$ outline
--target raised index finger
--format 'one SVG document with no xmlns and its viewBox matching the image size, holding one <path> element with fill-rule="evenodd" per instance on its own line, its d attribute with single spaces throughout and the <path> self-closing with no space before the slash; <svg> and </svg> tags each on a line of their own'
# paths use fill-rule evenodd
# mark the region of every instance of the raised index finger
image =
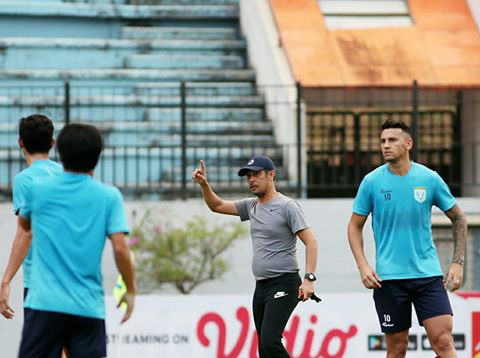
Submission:
<svg viewBox="0 0 480 358">
<path fill-rule="evenodd" d="M 205 162 L 204 160 L 200 160 L 201 165 L 201 169 L 203 173 L 204 172 L 205 174 L 206 170 Z"/>
</svg>

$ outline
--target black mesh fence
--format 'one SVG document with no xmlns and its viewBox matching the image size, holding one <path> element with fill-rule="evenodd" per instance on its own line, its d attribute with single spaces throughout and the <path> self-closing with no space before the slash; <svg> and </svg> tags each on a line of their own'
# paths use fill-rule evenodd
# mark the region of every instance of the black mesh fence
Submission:
<svg viewBox="0 0 480 358">
<path fill-rule="evenodd" d="M 0 85 L 0 189 L 5 199 L 10 196 L 14 176 L 26 166 L 17 142 L 19 118 L 34 113 L 43 113 L 53 119 L 57 133 L 65 123 L 74 122 L 90 123 L 98 127 L 104 136 L 105 148 L 95 172 L 95 177 L 118 187 L 130 198 L 185 198 L 200 195 L 191 178 L 191 173 L 201 159 L 206 160 L 209 179 L 216 191 L 234 195 L 247 192 L 247 187 L 236 171 L 254 154 L 270 155 L 277 165 L 277 187 L 288 195 L 314 197 L 353 197 L 364 175 L 383 163 L 379 147 L 380 125 L 388 118 L 402 119 L 413 126 L 415 142 L 412 157 L 440 173 L 456 196 L 480 195 L 479 149 L 480 89 L 462 89 L 417 87 L 401 88 L 301 88 L 297 86 L 257 86 L 253 82 L 205 83 L 200 82 L 172 83 L 133 82 L 107 85 L 64 83 L 38 86 Z"/>
</svg>

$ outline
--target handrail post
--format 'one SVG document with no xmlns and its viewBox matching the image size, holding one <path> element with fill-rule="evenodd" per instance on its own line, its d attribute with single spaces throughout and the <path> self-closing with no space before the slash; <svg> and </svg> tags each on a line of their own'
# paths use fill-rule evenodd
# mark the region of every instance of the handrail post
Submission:
<svg viewBox="0 0 480 358">
<path fill-rule="evenodd" d="M 412 154 L 412 160 L 417 162 L 418 154 L 418 143 L 419 145 L 418 138 L 418 84 L 416 80 L 414 80 L 412 86 L 412 128 L 411 126 L 412 132 L 413 143 Z"/>
<path fill-rule="evenodd" d="M 297 184 L 296 193 L 298 198 L 302 197 L 303 190 L 302 175 L 302 112 L 301 108 L 302 92 L 302 88 L 301 83 L 297 80 L 296 87 L 296 91 L 297 95 L 296 100 L 296 116 L 297 138 Z"/>
<path fill-rule="evenodd" d="M 70 122 L 70 82 L 66 81 L 64 84 L 64 119 L 65 125 L 68 125 Z"/>
<path fill-rule="evenodd" d="M 187 137 L 186 114 L 186 84 L 182 80 L 180 90 L 181 104 L 181 148 L 182 152 L 181 159 L 181 172 L 182 178 L 181 177 L 182 186 L 182 199 L 185 200 L 187 199 L 187 165 L 186 148 L 187 144 L 186 141 Z"/>
</svg>

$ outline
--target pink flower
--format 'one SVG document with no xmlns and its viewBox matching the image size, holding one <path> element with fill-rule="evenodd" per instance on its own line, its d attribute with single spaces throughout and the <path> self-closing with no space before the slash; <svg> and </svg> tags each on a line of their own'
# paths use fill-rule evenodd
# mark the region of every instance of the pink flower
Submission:
<svg viewBox="0 0 480 358">
<path fill-rule="evenodd" d="M 135 236 L 133 237 L 131 237 L 131 238 L 128 243 L 130 244 L 128 245 L 135 245 L 140 240 L 139 237 Z"/>
<path fill-rule="evenodd" d="M 154 232 L 158 235 L 160 235 L 162 232 L 161 226 L 160 225 L 156 225 L 154 228 Z"/>
</svg>

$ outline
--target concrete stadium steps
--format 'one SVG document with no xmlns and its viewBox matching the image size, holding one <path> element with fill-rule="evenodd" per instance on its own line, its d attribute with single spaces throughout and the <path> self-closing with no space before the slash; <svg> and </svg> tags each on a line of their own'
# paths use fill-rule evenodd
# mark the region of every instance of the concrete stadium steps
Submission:
<svg viewBox="0 0 480 358">
<path fill-rule="evenodd" d="M 76 96 L 95 96 L 114 95 L 118 94 L 123 95 L 152 96 L 175 96 L 179 97 L 181 93 L 181 82 L 149 82 L 121 81 L 120 84 L 116 82 L 103 85 L 86 83 L 73 84 L 70 91 Z M 186 82 L 186 95 L 199 97 L 206 96 L 257 96 L 257 90 L 253 82 Z M 17 98 L 19 101 L 23 96 L 40 97 L 63 97 L 65 89 L 63 83 L 53 84 L 47 82 L 38 84 L 31 84 L 25 85 L 25 80 L 22 85 L 11 84 L 3 83 L 0 87 L 0 96 Z"/>
<path fill-rule="evenodd" d="M 181 116 L 181 110 L 178 108 L 145 108 L 134 106 L 127 106 L 125 107 L 112 107 L 108 108 L 100 107 L 91 108 L 87 107 L 79 108 L 72 108 L 70 112 L 70 117 L 72 122 L 88 122 L 95 121 L 95 123 L 110 122 L 117 122 L 119 123 L 131 121 L 151 123 L 154 125 L 174 121 L 180 124 Z M 264 109 L 254 108 L 188 108 L 186 111 L 186 120 L 192 122 L 236 122 L 243 123 L 247 132 L 252 124 L 257 122 L 261 123 L 268 122 L 264 116 Z M 12 106 L 0 107 L 0 131 L 13 133 L 16 134 L 17 128 L 17 122 L 20 117 L 32 113 L 45 113 L 51 117 L 56 123 L 63 121 L 64 116 L 63 107 L 59 105 L 55 107 L 47 106 L 21 106 L 19 111 L 15 115 L 12 111 Z"/>
<path fill-rule="evenodd" d="M 242 39 L 226 40 L 218 40 L 208 39 L 204 40 L 188 39 L 142 39 L 112 39 L 90 38 L 69 38 L 57 37 L 53 39 L 49 38 L 23 37 L 4 37 L 0 39 L 0 46 L 4 48 L 35 48 L 39 49 L 44 48 L 50 50 L 58 50 L 64 48 L 71 50 L 76 49 L 113 51 L 114 50 L 127 50 L 131 52 L 140 51 L 145 53 L 157 51 L 165 52 L 170 50 L 183 49 L 187 53 L 197 50 L 206 52 L 207 50 L 216 51 L 226 50 L 230 51 L 239 50 L 245 50 L 246 46 L 246 42 Z"/>
<path fill-rule="evenodd" d="M 181 184 L 182 178 L 182 153 L 179 147 L 124 147 L 106 148 L 103 152 L 96 168 L 94 177 L 123 187 L 152 188 L 164 187 L 168 188 Z M 282 183 L 286 177 L 281 149 L 277 147 L 257 145 L 237 147 L 232 146 L 198 147 L 189 147 L 186 151 L 186 172 L 185 177 L 188 185 L 193 186 L 191 182 L 191 172 L 199 166 L 200 159 L 205 160 L 208 171 L 209 181 L 215 185 L 215 189 L 226 188 L 233 185 L 237 189 L 246 187 L 244 178 L 239 178 L 237 174 L 238 169 L 244 165 L 252 155 L 260 153 L 270 156 L 277 165 L 277 183 Z M 0 170 L 3 174 L 0 178 L 0 186 L 5 186 L 11 183 L 15 174 L 25 167 L 23 156 L 16 147 L 13 151 L 0 150 Z"/>
<path fill-rule="evenodd" d="M 188 133 L 193 135 L 198 134 L 241 135 L 245 134 L 254 135 L 259 134 L 264 135 L 266 134 L 271 135 L 273 131 L 272 123 L 268 121 L 254 121 L 247 123 L 242 119 L 233 120 L 230 118 L 227 120 L 216 120 L 212 121 L 200 120 L 187 120 L 185 123 Z M 89 119 L 86 118 L 78 122 L 93 124 L 103 131 L 108 133 L 115 131 L 130 133 L 140 133 L 149 132 L 159 134 L 180 134 L 182 131 L 182 124 L 180 120 L 163 118 L 157 121 L 119 120 L 107 120 L 104 118 L 96 121 L 94 116 Z M 18 124 L 15 120 L 14 121 L 0 122 L 0 133 L 7 134 L 11 133 L 16 137 Z M 63 124 L 58 120 L 56 120 L 56 127 L 57 131 L 62 128 Z"/>
<path fill-rule="evenodd" d="M 240 96 L 244 96 L 255 95 L 257 92 L 256 88 L 252 82 L 232 82 L 228 83 L 216 82 L 188 82 L 185 84 L 186 88 L 186 95 L 189 96 Z M 134 93 L 138 95 L 167 95 L 180 96 L 180 88 L 181 84 L 177 82 L 165 83 L 157 83 L 148 82 L 144 83 L 137 83 L 134 87 Z"/>
<path fill-rule="evenodd" d="M 274 147 L 276 144 L 271 134 L 261 135 L 263 134 L 245 135 L 241 134 L 229 135 L 225 135 L 220 133 L 210 134 L 211 135 L 199 134 L 193 135 L 189 133 L 186 137 L 186 144 L 190 147 L 208 147 L 227 146 L 236 147 L 249 146 L 253 143 L 262 143 L 263 146 L 269 146 Z M 161 135 L 152 131 L 148 132 L 143 132 L 137 131 L 123 132 L 119 130 L 115 130 L 105 136 L 104 132 L 104 138 L 106 145 L 120 147 L 142 145 L 146 145 L 158 147 L 165 146 L 180 146 L 182 143 L 181 135 L 175 134 Z"/>
<path fill-rule="evenodd" d="M 98 4 L 129 5 L 137 6 L 140 5 L 193 5 L 197 4 L 204 5 L 238 5 L 239 0 L 36 0 L 37 3 L 45 2 L 49 3 L 53 2 L 60 3 L 70 3 L 90 4 L 94 5 Z"/>
<path fill-rule="evenodd" d="M 115 94 L 107 95 L 76 96 L 73 94 L 70 99 L 70 103 L 71 107 L 85 107 L 94 108 L 98 106 L 104 108 L 128 106 L 151 107 L 167 107 L 173 108 L 181 106 L 181 98 L 178 96 L 162 96 L 120 95 Z M 209 96 L 186 96 L 186 103 L 187 107 L 201 107 L 205 108 L 224 107 L 232 107 L 236 108 L 249 107 L 257 107 L 261 108 L 264 104 L 262 96 L 219 96 L 215 97 Z M 24 96 L 19 97 L 9 96 L 0 96 L 0 106 L 16 105 L 33 107 L 38 106 L 59 106 L 64 104 L 64 97 Z"/>
<path fill-rule="evenodd" d="M 274 159 L 278 167 L 278 184 L 285 180 L 283 149 L 276 144 L 272 123 L 266 118 L 265 101 L 256 88 L 255 72 L 247 66 L 247 48 L 239 29 L 239 0 L 157 0 L 111 0 L 94 0 L 18 1 L 14 3 L 0 0 L 0 49 L 0 82 L 9 86 L 0 86 L 0 172 L 8 174 L 0 177 L 0 185 L 11 179 L 16 172 L 6 158 L 6 147 L 17 148 L 17 121 L 20 116 L 34 112 L 46 113 L 56 122 L 56 134 L 62 127 L 65 116 L 65 81 L 69 82 L 69 118 L 71 122 L 85 122 L 95 124 L 104 135 L 106 148 L 95 171 L 95 177 L 137 193 L 134 189 L 152 190 L 162 197 L 179 191 L 185 178 L 191 191 L 195 189 L 190 177 L 192 170 L 198 166 L 200 159 L 206 159 L 209 171 L 209 179 L 219 190 L 246 191 L 244 180 L 238 178 L 237 171 L 254 154 L 266 154 Z M 186 83 L 185 111 L 187 134 L 182 138 L 181 81 Z M 182 169 L 184 152 L 186 156 L 186 174 Z M 18 163 L 24 163 L 19 150 Z M 134 6 L 125 2 L 134 2 L 143 6 Z M 30 26 L 22 32 L 26 20 Z M 66 34 L 60 39 L 57 34 Z M 183 153 L 181 144 L 186 145 Z"/>
<path fill-rule="evenodd" d="M 181 134 L 161 133 L 153 130 L 147 131 L 133 130 L 127 131 L 116 129 L 109 132 L 103 129 L 102 131 L 104 139 L 106 145 L 121 148 L 127 146 L 138 146 L 169 147 L 176 146 L 180 148 L 182 142 L 182 138 Z M 188 134 L 186 137 L 186 145 L 189 147 L 210 147 L 214 148 L 219 146 L 226 147 L 247 147 L 252 145 L 252 143 L 260 143 L 264 146 L 274 147 L 276 144 L 271 134 L 246 134 L 240 133 L 229 135 L 219 131 L 212 134 Z M 0 148 L 14 147 L 17 143 L 18 139 L 18 132 L 0 132 Z"/>
<path fill-rule="evenodd" d="M 0 48 L 5 48 L 0 53 L 0 68 L 7 69 L 113 69 L 132 68 L 161 68 L 165 69 L 191 67 L 191 68 L 238 69 L 244 68 L 245 42 L 241 40 L 151 40 L 81 39 L 70 39 L 60 38 L 56 39 L 34 38 L 2 38 L 0 42 Z"/>
<path fill-rule="evenodd" d="M 74 84 L 89 83 L 100 85 L 104 83 L 122 85 L 129 82 L 131 83 L 151 81 L 163 82 L 182 81 L 199 81 L 203 82 L 207 81 L 220 82 L 253 82 L 255 78 L 255 72 L 251 69 L 166 69 L 162 70 L 152 69 L 68 69 L 64 70 L 48 69 L 26 69 L 22 70 L 14 69 L 2 69 L 0 72 L 0 81 L 4 81 L 10 84 L 24 83 L 26 79 L 33 85 L 43 84 L 48 85 L 60 84 L 64 81 L 72 81 Z"/>
<path fill-rule="evenodd" d="M 122 187 L 122 189 L 143 189 L 150 188 L 153 190 L 158 189 L 163 187 L 170 188 L 181 185 L 182 180 L 181 163 L 180 159 L 173 160 L 168 159 L 160 160 L 156 158 L 129 157 L 125 160 L 119 161 L 117 156 L 113 157 L 104 156 L 99 162 L 94 173 L 94 178 L 100 180 Z M 227 188 L 233 184 L 235 189 L 242 187 L 248 189 L 244 178 L 238 177 L 237 172 L 240 165 L 246 165 L 243 162 L 237 166 L 229 163 L 220 169 L 208 167 L 209 182 L 214 185 L 214 189 Z M 10 168 L 11 176 L 3 175 L 0 179 L 0 189 L 11 185 L 14 175 L 21 170 L 19 165 L 12 168 L 11 165 L 0 161 L 0 170 L 5 174 Z M 185 178 L 189 186 L 194 187 L 191 178 L 191 174 L 194 168 L 198 167 L 198 162 L 195 166 L 191 165 L 187 167 L 187 171 Z M 280 175 L 284 171 L 279 167 L 277 173 L 278 175 L 277 184 L 283 182 L 285 175 Z"/>
<path fill-rule="evenodd" d="M 240 121 L 249 125 L 248 123 L 264 120 L 264 110 L 259 108 L 210 108 L 207 110 L 200 108 L 187 108 L 186 113 L 186 119 L 189 121 Z M 151 108 L 145 112 L 145 120 L 150 121 L 179 121 L 181 118 L 181 112 L 179 108 L 173 109 Z"/>
<path fill-rule="evenodd" d="M 152 153 L 142 153 L 130 150 L 130 154 L 125 153 L 121 150 L 115 152 L 107 149 L 103 154 L 95 171 L 95 177 L 111 182 L 119 184 L 128 184 L 133 185 L 137 183 L 141 185 L 157 185 L 162 186 L 161 181 L 167 181 L 171 183 L 180 183 L 183 179 L 181 153 L 176 151 L 163 150 L 162 152 Z M 246 179 L 238 177 L 238 169 L 246 163 L 253 153 L 251 149 L 245 152 L 240 156 L 232 156 L 232 153 L 218 154 L 214 157 L 210 156 L 203 156 L 199 155 L 192 157 L 187 154 L 187 167 L 185 175 L 188 184 L 191 184 L 191 174 L 193 170 L 199 166 L 200 159 L 206 160 L 208 175 L 210 183 L 217 185 L 221 183 L 230 182 L 244 183 Z M 270 153 L 265 153 L 270 155 L 279 164 L 277 167 L 277 180 L 283 180 L 286 178 L 285 171 L 281 163 L 281 153 L 274 156 Z"/>
<path fill-rule="evenodd" d="M 221 136 L 240 135 L 271 135 L 273 131 L 272 123 L 267 121 L 250 123 L 247 127 L 243 121 L 232 122 L 234 121 L 188 121 L 185 123 L 189 134 L 194 135 L 198 134 L 203 135 L 208 135 L 212 134 Z M 167 134 L 179 134 L 183 131 L 180 121 L 143 122 L 135 121 L 116 121 L 110 122 L 103 121 L 90 123 L 96 125 L 99 129 L 108 133 L 115 131 L 127 133 L 150 133 L 162 135 Z"/>
<path fill-rule="evenodd" d="M 163 68 L 167 69 L 172 68 L 184 68 L 235 69 L 240 69 L 245 67 L 244 61 L 242 56 L 234 55 L 219 55 L 199 54 L 195 55 L 177 54 L 170 55 L 148 54 L 134 54 L 126 57 L 124 63 L 124 67 L 129 68 Z"/>
<path fill-rule="evenodd" d="M 127 26 L 122 28 L 121 33 L 122 39 L 139 40 L 204 40 L 202 41 L 211 40 L 233 41 L 237 39 L 237 32 L 235 28 L 210 27 L 179 27 L 153 27 Z"/>
<path fill-rule="evenodd" d="M 231 147 L 249 145 L 252 143 L 261 143 L 266 146 L 274 146 L 273 133 L 273 128 L 270 122 L 260 122 L 252 123 L 246 127 L 244 122 L 194 122 L 190 121 L 185 124 L 188 131 L 186 137 L 186 143 L 187 147 L 206 147 L 229 146 Z M 112 147 L 135 146 L 153 146 L 157 147 L 180 146 L 182 143 L 182 131 L 181 124 L 177 121 L 172 121 L 168 122 L 164 121 L 155 123 L 149 122 L 89 122 L 96 125 L 103 134 L 106 145 Z"/>
<path fill-rule="evenodd" d="M 81 18 L 114 19 L 136 19 L 159 20 L 175 19 L 180 20 L 227 20 L 225 19 L 237 20 L 239 15 L 239 10 L 238 5 L 224 4 L 173 4 L 159 5 L 137 6 L 118 4 L 100 4 L 52 2 L 40 1 L 27 1 L 17 0 L 15 1 L 0 1 L 0 16 L 62 17 Z"/>
<path fill-rule="evenodd" d="M 157 4 L 166 5 L 193 5 L 197 4 L 208 5 L 238 5 L 240 0 L 113 0 L 116 1 L 121 1 L 128 2 L 133 5 L 153 5 Z M 99 1 L 97 0 L 86 0 L 89 1 Z M 105 0 L 99 0 L 102 1 L 107 1 Z"/>
</svg>

